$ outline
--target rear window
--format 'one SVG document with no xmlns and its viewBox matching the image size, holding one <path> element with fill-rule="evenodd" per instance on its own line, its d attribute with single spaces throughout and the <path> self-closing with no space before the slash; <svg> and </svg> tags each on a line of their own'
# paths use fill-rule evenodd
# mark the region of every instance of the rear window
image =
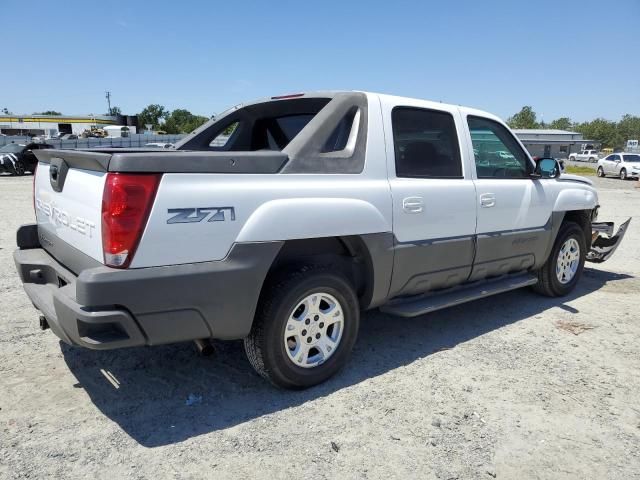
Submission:
<svg viewBox="0 0 640 480">
<path fill-rule="evenodd" d="M 627 162 L 631 162 L 635 163 L 636 162 L 640 162 L 640 155 L 635 154 L 633 155 L 624 155 L 624 161 Z"/>
<path fill-rule="evenodd" d="M 275 122 L 285 135 L 288 144 L 312 119 L 316 115 L 312 114 L 305 115 L 295 115 L 280 117 L 275 119 Z"/>
</svg>

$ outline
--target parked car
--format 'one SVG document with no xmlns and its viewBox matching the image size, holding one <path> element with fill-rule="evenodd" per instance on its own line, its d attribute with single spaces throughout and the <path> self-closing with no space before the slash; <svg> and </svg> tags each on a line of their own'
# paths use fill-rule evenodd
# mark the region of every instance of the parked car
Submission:
<svg viewBox="0 0 640 480">
<path fill-rule="evenodd" d="M 174 148 L 174 144 L 170 143 L 160 142 L 151 142 L 145 144 L 145 147 L 160 148 Z"/>
<path fill-rule="evenodd" d="M 598 162 L 599 154 L 597 150 L 583 150 L 576 153 L 571 153 L 568 158 L 572 161 L 585 161 L 593 163 Z"/>
<path fill-rule="evenodd" d="M 23 175 L 28 171 L 33 173 L 38 162 L 34 152 L 40 150 L 54 148 L 50 145 L 45 143 L 34 143 L 25 144 L 11 143 L 0 148 L 0 172 L 9 173 L 20 176 Z"/>
<path fill-rule="evenodd" d="M 556 160 L 547 158 L 534 163 L 522 144 L 499 117 L 474 109 L 415 99 L 360 92 L 321 92 L 272 98 L 238 106 L 206 124 L 176 144 L 176 150 L 41 150 L 34 185 L 36 223 L 20 227 L 14 260 L 28 297 L 42 313 L 41 327 L 49 328 L 66 343 L 93 349 L 109 349 L 195 340 L 200 349 L 210 348 L 209 339 L 243 339 L 248 359 L 258 373 L 280 387 L 303 388 L 325 381 L 345 365 L 360 328 L 360 312 L 378 307 L 389 315 L 411 317 L 529 285 L 545 296 L 565 296 L 574 290 L 586 261 L 603 262 L 613 254 L 628 226 L 628 220 L 614 236 L 612 223 L 597 223 L 598 195 L 589 179 L 560 173 Z M 495 154 L 497 148 L 513 156 L 509 160 Z"/>
<path fill-rule="evenodd" d="M 620 179 L 624 180 L 628 178 L 632 178 L 636 179 L 640 178 L 640 154 L 636 153 L 629 153 L 623 152 L 609 155 L 606 157 L 598 161 L 597 175 L 600 177 L 604 177 L 608 175 L 618 176 Z"/>
</svg>

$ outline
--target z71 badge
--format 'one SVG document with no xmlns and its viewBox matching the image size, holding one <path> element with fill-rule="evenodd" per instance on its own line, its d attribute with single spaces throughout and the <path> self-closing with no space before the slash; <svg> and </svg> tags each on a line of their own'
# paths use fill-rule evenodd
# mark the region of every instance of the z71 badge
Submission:
<svg viewBox="0 0 640 480">
<path fill-rule="evenodd" d="M 234 207 L 202 207 L 200 208 L 180 208 L 168 209 L 168 214 L 172 215 L 167 219 L 167 224 L 182 223 L 196 223 L 204 221 L 208 218 L 207 222 L 227 221 L 225 220 L 235 221 L 235 211 Z"/>
</svg>

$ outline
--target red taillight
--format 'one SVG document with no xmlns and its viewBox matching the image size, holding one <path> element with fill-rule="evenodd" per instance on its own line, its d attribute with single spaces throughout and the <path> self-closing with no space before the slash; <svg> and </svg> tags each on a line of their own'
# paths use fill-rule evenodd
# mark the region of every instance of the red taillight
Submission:
<svg viewBox="0 0 640 480">
<path fill-rule="evenodd" d="M 102 202 L 102 239 L 105 264 L 112 267 L 125 268 L 130 264 L 144 229 L 155 197 L 161 174 L 131 174 L 109 173 L 106 180 Z"/>
</svg>

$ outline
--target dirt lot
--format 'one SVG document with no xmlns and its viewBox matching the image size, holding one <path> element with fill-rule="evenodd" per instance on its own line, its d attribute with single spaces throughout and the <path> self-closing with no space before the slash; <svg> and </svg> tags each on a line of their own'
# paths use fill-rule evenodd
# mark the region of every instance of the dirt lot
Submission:
<svg viewBox="0 0 640 480">
<path fill-rule="evenodd" d="M 22 290 L 11 259 L 16 226 L 32 221 L 31 178 L 0 177 L 0 422 L 0 478 L 313 478 L 594 478 L 621 479 L 640 478 L 640 223 L 640 193 L 631 182 L 595 178 L 601 194 L 601 219 L 622 220 L 635 217 L 621 250 L 609 263 L 587 269 L 576 292 L 563 300 L 542 298 L 524 289 L 415 319 L 400 319 L 373 312 L 366 314 L 350 366 L 328 383 L 304 392 L 278 391 L 253 374 L 239 342 L 220 344 L 216 358 L 197 358 L 192 344 L 108 352 L 80 350 L 62 345 L 50 331 L 40 332 L 36 313 Z"/>
</svg>

